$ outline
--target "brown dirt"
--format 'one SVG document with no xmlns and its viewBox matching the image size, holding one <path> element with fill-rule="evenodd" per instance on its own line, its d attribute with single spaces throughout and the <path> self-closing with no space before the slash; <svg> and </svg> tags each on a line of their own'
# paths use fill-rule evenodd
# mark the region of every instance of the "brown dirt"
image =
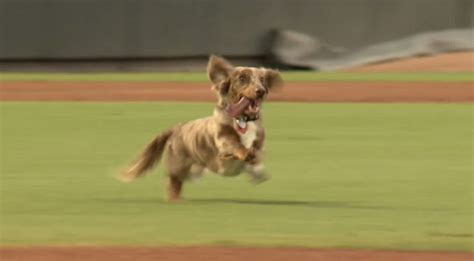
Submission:
<svg viewBox="0 0 474 261">
<path fill-rule="evenodd" d="M 72 101 L 216 101 L 215 96 L 208 83 L 151 83 L 81 82 L 4 82 L 0 84 L 0 101 L 53 101 L 57 100 Z M 474 102 L 474 85 L 470 83 L 366 83 L 317 82 L 319 83 L 289 83 L 281 90 L 270 95 L 270 100 L 277 101 L 326 102 Z"/>
<path fill-rule="evenodd" d="M 474 72 L 474 52 L 457 52 L 455 53 L 449 53 L 423 57 L 418 57 L 389 61 L 382 63 L 362 66 L 346 70 L 346 71 L 359 72 Z"/>
<path fill-rule="evenodd" d="M 0 248 L 0 260 L 5 261 L 62 261 L 66 260 L 71 261 L 105 261 L 109 260 L 120 261 L 134 261 L 138 260 L 143 261 L 187 261 L 191 260 L 196 261 L 202 260 L 237 261 L 245 260 L 272 261 L 286 261 L 291 260 L 306 261 L 325 260 L 323 261 L 337 260 L 366 261 L 380 260 L 389 261 L 397 261 L 401 260 L 408 261 L 470 261 L 474 258 L 474 253 L 427 252 L 370 251 L 366 250 L 326 250 L 295 248 L 250 248 L 218 247 L 55 247 L 34 247 L 32 248 Z"/>
</svg>

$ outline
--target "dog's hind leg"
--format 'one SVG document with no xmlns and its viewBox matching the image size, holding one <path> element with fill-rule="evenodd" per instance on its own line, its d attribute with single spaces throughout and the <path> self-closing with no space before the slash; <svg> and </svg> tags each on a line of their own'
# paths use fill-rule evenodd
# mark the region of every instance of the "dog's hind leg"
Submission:
<svg viewBox="0 0 474 261">
<path fill-rule="evenodd" d="M 189 177 L 192 164 L 192 161 L 187 157 L 185 152 L 179 147 L 171 144 L 168 149 L 165 164 L 168 178 L 167 191 L 167 197 L 168 201 L 173 202 L 179 201 L 181 198 L 183 184 L 185 180 Z"/>
<path fill-rule="evenodd" d="M 194 180 L 198 179 L 202 174 L 205 168 L 203 166 L 196 164 L 191 164 L 188 168 L 187 165 L 183 165 L 179 168 L 172 168 L 168 169 L 168 201 L 179 201 L 181 197 L 181 192 L 184 181 Z"/>
<path fill-rule="evenodd" d="M 190 174 L 191 164 L 185 164 L 181 163 L 180 165 L 179 163 L 169 167 L 167 169 L 168 180 L 167 191 L 168 195 L 167 196 L 169 202 L 179 201 L 181 198 L 181 194 L 184 181 L 189 178 Z"/>
<path fill-rule="evenodd" d="M 168 179 L 168 185 L 167 190 L 168 196 L 167 194 L 168 201 L 173 202 L 179 201 L 181 198 L 181 194 L 183 183 L 183 181 L 181 177 L 177 176 L 169 176 Z"/>
</svg>

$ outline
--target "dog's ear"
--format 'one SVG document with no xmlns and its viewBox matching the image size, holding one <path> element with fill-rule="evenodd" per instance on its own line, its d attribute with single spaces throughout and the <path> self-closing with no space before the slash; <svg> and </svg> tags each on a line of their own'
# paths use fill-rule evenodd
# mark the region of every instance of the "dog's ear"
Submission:
<svg viewBox="0 0 474 261">
<path fill-rule="evenodd" d="M 274 90 L 283 87 L 284 83 L 279 71 L 277 70 L 270 69 L 266 69 L 265 72 L 264 77 L 265 81 L 265 85 L 268 90 Z"/>
<path fill-rule="evenodd" d="M 226 95 L 229 91 L 230 85 L 230 80 L 228 77 L 226 80 L 222 81 L 219 83 L 214 85 L 213 88 L 215 90 L 222 96 Z"/>
<path fill-rule="evenodd" d="M 207 68 L 208 76 L 212 83 L 213 83 L 218 87 L 223 81 L 227 80 L 234 69 L 233 65 L 229 62 L 223 58 L 215 55 L 211 55 L 209 59 L 209 60 Z"/>
</svg>

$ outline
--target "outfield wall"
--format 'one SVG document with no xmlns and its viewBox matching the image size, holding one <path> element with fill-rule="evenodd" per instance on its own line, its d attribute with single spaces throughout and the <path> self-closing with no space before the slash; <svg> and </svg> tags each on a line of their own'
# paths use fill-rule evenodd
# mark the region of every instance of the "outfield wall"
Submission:
<svg viewBox="0 0 474 261">
<path fill-rule="evenodd" d="M 474 0 L 291 0 L 113 0 L 0 0 L 0 59 L 84 59 L 107 58 L 163 58 L 196 57 L 205 56 L 211 52 L 229 56 L 251 57 L 264 55 L 267 51 L 270 32 L 275 29 L 288 29 L 302 32 L 323 39 L 331 44 L 348 48 L 356 48 L 383 41 L 392 40 L 420 32 L 456 28 L 473 27 Z"/>
</svg>

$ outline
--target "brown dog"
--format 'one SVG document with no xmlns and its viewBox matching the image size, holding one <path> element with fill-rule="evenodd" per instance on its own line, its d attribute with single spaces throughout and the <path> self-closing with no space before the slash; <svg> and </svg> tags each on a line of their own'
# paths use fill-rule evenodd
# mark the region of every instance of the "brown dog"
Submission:
<svg viewBox="0 0 474 261">
<path fill-rule="evenodd" d="M 151 169 L 160 159 L 165 149 L 167 156 L 164 164 L 169 178 L 168 191 L 168 199 L 172 201 L 179 200 L 183 182 L 188 178 L 201 175 L 204 169 L 225 176 L 235 176 L 244 171 L 250 174 L 254 182 L 261 182 L 267 179 L 262 162 L 262 152 L 265 135 L 260 114 L 260 110 L 264 99 L 269 91 L 284 84 L 278 71 L 269 69 L 245 67 L 234 67 L 225 59 L 212 55 L 209 60 L 208 67 L 208 75 L 218 96 L 218 101 L 212 116 L 191 121 L 177 126 L 162 133 L 149 143 L 136 161 L 120 178 L 124 181 L 130 181 Z"/>
</svg>

